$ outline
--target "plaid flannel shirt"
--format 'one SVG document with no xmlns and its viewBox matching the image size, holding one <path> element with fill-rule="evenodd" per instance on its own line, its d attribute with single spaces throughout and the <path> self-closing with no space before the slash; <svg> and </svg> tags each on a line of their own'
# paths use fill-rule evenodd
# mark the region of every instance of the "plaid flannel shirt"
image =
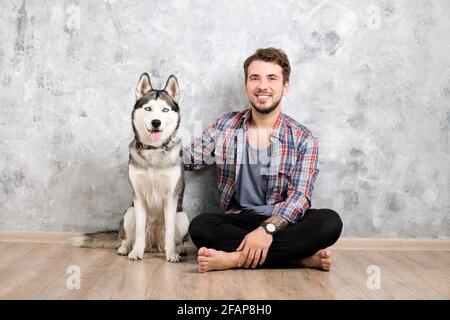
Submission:
<svg viewBox="0 0 450 320">
<path fill-rule="evenodd" d="M 268 183 L 266 197 L 266 203 L 274 205 L 272 216 L 280 216 L 292 223 L 298 222 L 311 204 L 311 197 L 315 180 L 319 171 L 318 150 L 318 141 L 307 128 L 281 112 L 270 135 L 271 147 L 270 165 L 267 173 L 268 177 Z M 226 114 L 215 121 L 203 132 L 202 137 L 195 138 L 190 145 L 183 148 L 183 161 L 185 170 L 193 170 L 200 169 L 207 165 L 216 164 L 217 176 L 217 185 L 219 193 L 221 208 L 228 209 L 235 187 L 240 168 L 243 161 L 251 111 L 248 109 L 241 112 L 233 112 Z M 233 213 L 239 213 L 238 209 L 232 209 Z"/>
</svg>

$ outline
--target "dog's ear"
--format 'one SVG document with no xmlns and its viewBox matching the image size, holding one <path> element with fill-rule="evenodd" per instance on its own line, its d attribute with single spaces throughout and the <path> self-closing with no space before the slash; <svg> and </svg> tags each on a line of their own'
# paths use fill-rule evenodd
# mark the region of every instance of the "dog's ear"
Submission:
<svg viewBox="0 0 450 320">
<path fill-rule="evenodd" d="M 174 75 L 171 75 L 168 79 L 166 84 L 164 90 L 165 91 L 171 96 L 174 101 L 178 104 L 180 98 L 180 94 L 179 87 L 177 79 Z"/>
<path fill-rule="evenodd" d="M 145 94 L 152 90 L 152 88 L 149 75 L 147 73 L 143 73 L 140 78 L 137 86 L 135 96 L 136 94 L 136 101 L 140 100 Z"/>
</svg>

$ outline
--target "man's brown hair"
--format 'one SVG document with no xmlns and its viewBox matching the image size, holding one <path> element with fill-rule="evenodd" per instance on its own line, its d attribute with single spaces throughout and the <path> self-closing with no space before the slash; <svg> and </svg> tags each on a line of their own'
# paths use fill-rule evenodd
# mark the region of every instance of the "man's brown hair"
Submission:
<svg viewBox="0 0 450 320">
<path fill-rule="evenodd" d="M 248 67 L 253 61 L 258 60 L 268 62 L 272 62 L 278 64 L 282 68 L 283 74 L 283 84 L 290 80 L 289 79 L 291 69 L 290 64 L 288 58 L 286 54 L 283 50 L 274 48 L 272 47 L 263 49 L 259 49 L 252 55 L 246 59 L 244 63 L 245 81 L 247 84 L 248 71 Z"/>
</svg>

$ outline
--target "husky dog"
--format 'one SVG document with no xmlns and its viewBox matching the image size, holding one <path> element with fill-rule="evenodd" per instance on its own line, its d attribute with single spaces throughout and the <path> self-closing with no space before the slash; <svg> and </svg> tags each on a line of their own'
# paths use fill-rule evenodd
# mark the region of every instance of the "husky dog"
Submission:
<svg viewBox="0 0 450 320">
<path fill-rule="evenodd" d="M 182 205 L 184 189 L 184 173 L 181 155 L 181 140 L 176 134 L 180 121 L 179 108 L 178 104 L 180 95 L 177 79 L 171 74 L 163 90 L 156 90 L 152 88 L 149 75 L 145 73 L 140 76 L 136 91 L 136 101 L 132 115 L 132 123 L 135 136 L 129 147 L 129 180 L 133 190 L 134 201 L 131 207 L 127 209 L 120 223 L 118 236 L 113 240 L 109 239 L 106 233 L 88 234 L 74 239 L 73 244 L 77 246 L 90 247 L 119 247 L 117 251 L 118 255 L 128 255 L 129 260 L 143 259 L 144 251 L 165 252 L 166 260 L 170 262 L 178 262 L 183 249 L 183 242 L 187 236 L 189 221 L 186 213 L 182 211 Z"/>
</svg>

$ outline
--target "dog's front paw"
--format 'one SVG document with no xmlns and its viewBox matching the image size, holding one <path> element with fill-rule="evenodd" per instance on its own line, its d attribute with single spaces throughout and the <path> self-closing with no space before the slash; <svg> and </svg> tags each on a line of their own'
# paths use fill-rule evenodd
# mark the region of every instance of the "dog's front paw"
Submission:
<svg viewBox="0 0 450 320">
<path fill-rule="evenodd" d="M 127 255 L 129 252 L 129 248 L 125 247 L 126 246 L 122 246 L 117 250 L 117 254 L 123 256 Z"/>
<path fill-rule="evenodd" d="M 168 262 L 177 263 L 175 262 L 180 262 L 181 259 L 179 254 L 174 252 L 175 253 L 169 254 L 166 253 L 166 261 Z"/>
<path fill-rule="evenodd" d="M 134 248 L 128 255 L 128 259 L 131 260 L 142 260 L 143 258 L 144 251 L 143 249 L 141 250 Z"/>
</svg>

